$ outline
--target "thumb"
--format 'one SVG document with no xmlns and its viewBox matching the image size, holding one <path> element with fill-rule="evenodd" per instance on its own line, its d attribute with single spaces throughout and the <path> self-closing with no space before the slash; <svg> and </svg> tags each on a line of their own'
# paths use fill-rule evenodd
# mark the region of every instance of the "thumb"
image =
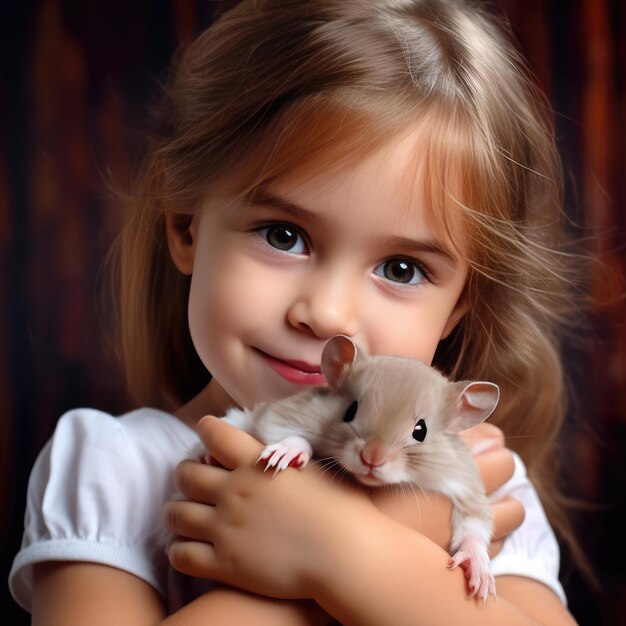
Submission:
<svg viewBox="0 0 626 626">
<path fill-rule="evenodd" d="M 219 418 L 208 415 L 199 420 L 196 426 L 197 433 L 213 459 L 227 469 L 234 469 L 242 465 L 254 465 L 264 446 L 250 435 Z"/>
</svg>

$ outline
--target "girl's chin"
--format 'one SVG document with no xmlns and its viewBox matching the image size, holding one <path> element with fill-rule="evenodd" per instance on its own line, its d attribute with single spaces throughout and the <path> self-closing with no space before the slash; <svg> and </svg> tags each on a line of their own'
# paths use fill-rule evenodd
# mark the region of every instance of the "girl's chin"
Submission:
<svg viewBox="0 0 626 626">
<path fill-rule="evenodd" d="M 251 390 L 247 393 L 234 393 L 229 397 L 231 405 L 227 408 L 234 408 L 247 410 L 251 410 L 257 406 L 264 404 L 269 404 L 287 397 L 295 393 L 299 390 L 293 386 L 285 386 L 282 388 L 272 388 L 266 386 L 258 393 L 254 393 L 254 390 Z"/>
</svg>

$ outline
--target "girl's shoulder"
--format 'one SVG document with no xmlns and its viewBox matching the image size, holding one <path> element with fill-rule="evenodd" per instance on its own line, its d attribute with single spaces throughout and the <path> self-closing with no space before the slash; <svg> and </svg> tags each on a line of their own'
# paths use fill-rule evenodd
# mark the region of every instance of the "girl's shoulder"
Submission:
<svg viewBox="0 0 626 626">
<path fill-rule="evenodd" d="M 168 454 L 183 452 L 197 442 L 197 435 L 181 421 L 171 414 L 157 409 L 147 407 L 134 410 L 125 414 L 117 416 L 92 408 L 79 408 L 71 410 L 62 415 L 58 421 L 53 435 L 48 444 L 54 446 L 62 446 L 66 441 L 80 445 L 89 445 L 96 442 L 106 448 L 109 442 L 116 446 L 120 445 L 130 451 L 149 450 L 154 446 L 154 452 L 162 452 Z"/>
<path fill-rule="evenodd" d="M 43 561 L 91 561 L 126 570 L 145 580 L 163 594 L 164 587 L 165 556 L 154 540 L 162 530 L 160 514 L 163 503 L 174 493 L 173 470 L 197 441 L 195 433 L 172 415 L 150 408 L 140 409 L 118 417 L 93 409 L 80 408 L 69 411 L 60 418 L 53 434 L 38 456 L 29 479 L 22 546 L 14 561 L 9 580 L 12 593 L 20 605 L 29 610 L 31 599 L 33 564 Z"/>
<path fill-rule="evenodd" d="M 100 513 L 110 503 L 116 503 L 121 511 L 123 504 L 137 502 L 148 497 L 158 500 L 165 491 L 171 492 L 173 468 L 187 455 L 189 450 L 198 440 L 196 434 L 173 415 L 151 408 L 138 409 L 120 416 L 115 416 L 95 409 L 79 408 L 67 412 L 59 419 L 52 436 L 40 453 L 32 469 L 28 490 L 30 499 L 44 506 L 52 490 L 60 503 L 64 502 L 63 496 L 71 497 L 77 493 L 81 500 L 95 499 Z"/>
</svg>

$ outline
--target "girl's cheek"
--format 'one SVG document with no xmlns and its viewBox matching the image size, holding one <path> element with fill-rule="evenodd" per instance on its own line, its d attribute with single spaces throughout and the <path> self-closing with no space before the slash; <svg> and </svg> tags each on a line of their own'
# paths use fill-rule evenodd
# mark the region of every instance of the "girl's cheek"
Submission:
<svg viewBox="0 0 626 626">
<path fill-rule="evenodd" d="M 239 336 L 260 327 L 266 327 L 268 331 L 284 318 L 284 310 L 289 299 L 293 281 L 289 277 L 263 266 L 246 256 L 226 255 L 193 276 L 189 304 L 189 321 L 193 339 L 204 346 L 228 336 Z M 196 349 L 200 351 L 200 346 L 196 344 Z"/>
<path fill-rule="evenodd" d="M 386 301 L 378 302 L 378 306 L 370 306 L 363 330 L 363 343 L 370 354 L 393 354 L 417 359 L 427 364 L 431 363 L 450 314 L 450 305 L 446 303 L 438 303 L 425 298 L 421 301 L 408 304 Z"/>
</svg>

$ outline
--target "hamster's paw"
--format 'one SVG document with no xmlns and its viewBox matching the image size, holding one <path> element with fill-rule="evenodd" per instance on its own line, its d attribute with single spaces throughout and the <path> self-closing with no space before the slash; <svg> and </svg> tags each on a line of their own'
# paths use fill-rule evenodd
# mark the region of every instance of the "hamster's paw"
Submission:
<svg viewBox="0 0 626 626">
<path fill-rule="evenodd" d="M 474 537 L 468 537 L 462 541 L 457 551 L 451 558 L 448 563 L 448 568 L 452 570 L 460 565 L 464 571 L 465 577 L 468 582 L 470 589 L 470 597 L 476 596 L 484 605 L 489 595 L 496 596 L 495 580 L 489 568 L 489 557 L 486 548 L 480 540 Z"/>
<path fill-rule="evenodd" d="M 211 457 L 209 453 L 203 444 L 199 443 L 188 450 L 186 458 L 197 462 L 203 464 L 209 465 L 213 464 Z"/>
<path fill-rule="evenodd" d="M 294 467 L 298 469 L 303 469 L 311 458 L 313 451 L 308 441 L 302 437 L 296 436 L 286 438 L 277 444 L 267 445 L 257 460 L 257 464 L 261 461 L 266 461 L 265 471 L 274 466 L 276 473 L 284 470 L 288 467 Z"/>
</svg>

